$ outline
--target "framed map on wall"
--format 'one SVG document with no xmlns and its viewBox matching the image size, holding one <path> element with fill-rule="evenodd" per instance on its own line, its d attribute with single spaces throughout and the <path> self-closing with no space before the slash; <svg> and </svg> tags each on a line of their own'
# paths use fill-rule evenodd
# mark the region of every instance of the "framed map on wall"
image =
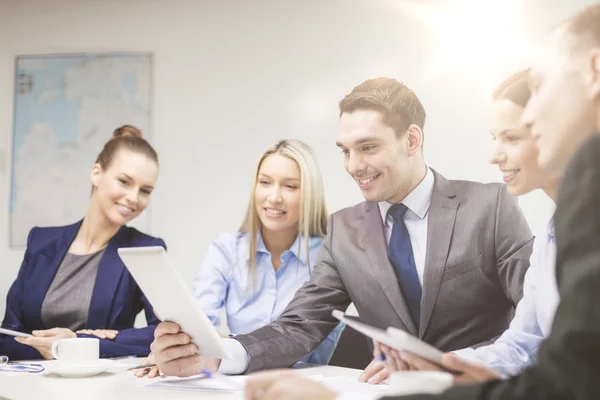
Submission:
<svg viewBox="0 0 600 400">
<path fill-rule="evenodd" d="M 85 53 L 80 54 L 23 55 L 16 57 L 16 66 L 10 202 L 10 246 L 18 248 L 25 247 L 29 230 L 35 226 L 56 226 L 74 223 L 84 216 L 88 207 L 91 187 L 90 170 L 103 146 L 110 138 L 115 128 L 125 124 L 134 125 L 142 130 L 146 139 L 150 139 L 152 83 L 152 55 L 148 53 Z M 150 210 L 146 210 L 131 224 L 148 233 L 150 226 Z"/>
</svg>

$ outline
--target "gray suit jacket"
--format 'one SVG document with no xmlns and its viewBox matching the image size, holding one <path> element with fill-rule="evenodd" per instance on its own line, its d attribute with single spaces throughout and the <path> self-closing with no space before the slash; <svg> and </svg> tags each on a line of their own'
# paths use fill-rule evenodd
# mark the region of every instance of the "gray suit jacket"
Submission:
<svg viewBox="0 0 600 400">
<path fill-rule="evenodd" d="M 486 184 L 464 181 L 449 181 L 434 171 L 435 181 L 429 210 L 427 250 L 423 286 L 420 327 L 417 331 L 400 289 L 393 267 L 387 257 L 387 246 L 378 203 L 364 202 L 333 214 L 328 221 L 328 232 L 310 280 L 303 285 L 278 320 L 249 334 L 236 336 L 248 352 L 250 359 L 248 371 L 289 366 L 317 347 L 337 324 L 330 312 L 335 309 L 344 310 L 353 301 L 362 320 L 380 328 L 392 326 L 402 329 L 445 351 L 481 344 L 501 334 L 508 326 L 516 305 L 522 296 L 522 282 L 529 263 L 533 240 L 529 227 L 516 201 L 501 184 Z"/>
</svg>

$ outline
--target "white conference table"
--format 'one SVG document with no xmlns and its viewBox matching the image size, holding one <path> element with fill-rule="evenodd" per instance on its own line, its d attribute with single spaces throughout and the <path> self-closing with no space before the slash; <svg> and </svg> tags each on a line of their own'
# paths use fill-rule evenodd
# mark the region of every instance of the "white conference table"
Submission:
<svg viewBox="0 0 600 400">
<path fill-rule="evenodd" d="M 58 376 L 46 370 L 40 373 L 14 372 L 0 371 L 0 396 L 12 400 L 85 400 L 128 400 L 141 399 L 145 400 L 162 399 L 200 399 L 204 400 L 217 399 L 242 399 L 241 394 L 233 392 L 170 390 L 143 387 L 153 380 L 146 378 L 136 378 L 131 371 L 127 371 L 122 366 L 92 377 L 78 378 L 67 378 Z M 314 366 L 296 369 L 299 374 L 308 375 L 339 376 L 353 379 L 357 379 L 362 370 L 330 366 Z M 117 362 L 135 365 L 140 361 L 135 359 L 128 359 Z"/>
</svg>

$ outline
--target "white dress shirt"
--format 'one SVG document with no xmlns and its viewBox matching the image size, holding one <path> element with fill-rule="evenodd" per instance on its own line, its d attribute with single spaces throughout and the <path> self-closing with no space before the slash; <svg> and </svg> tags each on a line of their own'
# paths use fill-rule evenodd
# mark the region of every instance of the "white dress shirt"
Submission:
<svg viewBox="0 0 600 400">
<path fill-rule="evenodd" d="M 408 194 L 402 202 L 408 209 L 404 217 L 405 222 L 411 241 L 411 245 L 419 279 L 422 286 L 427 244 L 427 232 L 428 212 L 431 201 L 434 183 L 434 176 L 432 171 L 427 167 L 425 176 L 415 189 Z M 237 340 L 228 338 L 223 340 L 223 344 L 232 354 L 232 359 L 223 359 L 219 368 L 219 372 L 229 374 L 240 374 L 247 370 L 249 362 L 249 357 L 243 345 Z M 388 245 L 390 239 L 393 226 L 393 220 L 391 216 L 387 215 L 387 211 L 394 204 L 386 202 L 380 202 L 379 207 L 384 225 L 386 238 Z"/>
<path fill-rule="evenodd" d="M 428 212 L 434 185 L 434 175 L 428 167 L 425 176 L 415 189 L 409 193 L 401 203 L 405 205 L 408 209 L 403 218 L 409 234 L 419 281 L 423 286 L 423 280 L 425 264 L 427 244 L 428 222 Z M 393 226 L 393 217 L 387 213 L 393 204 L 386 201 L 378 203 L 385 231 L 386 240 L 389 246 Z"/>
<path fill-rule="evenodd" d="M 556 252 L 553 220 L 547 224 L 545 231 L 536 236 L 530 261 L 530 266 L 525 276 L 523 290 L 523 297 L 517 306 L 515 315 L 508 329 L 493 344 L 474 349 L 468 348 L 453 352 L 466 360 L 481 363 L 497 371 L 504 376 L 511 376 L 519 373 L 528 366 L 535 362 L 537 351 L 541 343 L 550 333 L 559 298 L 555 272 Z"/>
</svg>

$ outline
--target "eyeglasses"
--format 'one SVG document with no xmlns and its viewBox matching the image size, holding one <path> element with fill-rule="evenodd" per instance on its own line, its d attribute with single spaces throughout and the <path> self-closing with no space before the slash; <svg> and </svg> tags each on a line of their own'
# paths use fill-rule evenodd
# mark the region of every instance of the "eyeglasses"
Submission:
<svg viewBox="0 0 600 400">
<path fill-rule="evenodd" d="M 21 363 L 13 362 L 9 362 L 9 358 L 6 356 L 0 356 L 0 372 L 4 371 L 9 372 L 21 372 L 38 373 L 44 371 L 44 367 L 41 366 L 41 364 Z"/>
</svg>

